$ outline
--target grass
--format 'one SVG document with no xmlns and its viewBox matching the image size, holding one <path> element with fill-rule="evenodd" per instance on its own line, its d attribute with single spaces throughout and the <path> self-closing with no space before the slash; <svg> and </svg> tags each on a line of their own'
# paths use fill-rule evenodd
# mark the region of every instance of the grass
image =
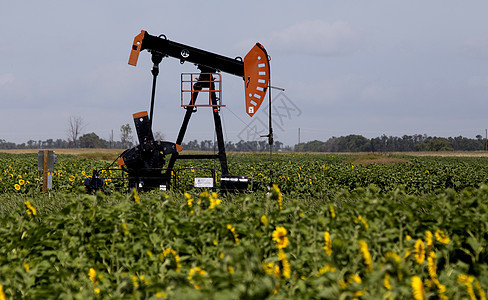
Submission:
<svg viewBox="0 0 488 300">
<path fill-rule="evenodd" d="M 362 165 L 366 166 L 374 163 L 376 164 L 391 165 L 399 163 L 410 163 L 407 159 L 396 157 L 389 154 L 384 154 L 366 153 L 368 154 L 364 154 L 357 156 L 355 156 L 351 158 L 351 162 L 354 164 Z"/>
</svg>

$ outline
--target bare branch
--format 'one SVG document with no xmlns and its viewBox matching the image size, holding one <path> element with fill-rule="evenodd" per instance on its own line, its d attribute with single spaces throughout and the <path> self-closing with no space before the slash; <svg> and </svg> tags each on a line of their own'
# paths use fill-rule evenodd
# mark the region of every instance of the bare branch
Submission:
<svg viewBox="0 0 488 300">
<path fill-rule="evenodd" d="M 82 131 L 86 125 L 81 116 L 70 116 L 69 121 L 69 126 L 67 131 L 68 137 L 68 139 L 72 144 L 74 148 L 77 148 L 78 144 L 77 142 L 79 137 L 80 136 Z"/>
</svg>

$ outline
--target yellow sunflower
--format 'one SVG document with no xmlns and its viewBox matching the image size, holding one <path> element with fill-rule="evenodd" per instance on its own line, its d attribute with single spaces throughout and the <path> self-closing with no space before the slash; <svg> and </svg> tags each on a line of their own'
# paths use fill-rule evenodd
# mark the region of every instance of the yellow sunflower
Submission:
<svg viewBox="0 0 488 300">
<path fill-rule="evenodd" d="M 231 224 L 227 224 L 227 228 L 232 234 L 234 238 L 235 243 L 237 244 L 241 241 L 240 240 L 237 233 L 236 234 L 235 226 L 234 228 Z"/>
<path fill-rule="evenodd" d="M 289 242 L 287 235 L 287 229 L 281 226 L 277 226 L 272 235 L 272 239 L 276 242 L 278 248 L 281 249 L 286 248 Z"/>
<path fill-rule="evenodd" d="M 273 184 L 270 191 L 270 196 L 269 194 L 270 199 L 277 201 L 280 210 L 284 209 L 283 208 L 283 204 L 282 195 L 280 190 L 276 184 Z"/>
<path fill-rule="evenodd" d="M 414 246 L 414 252 L 415 260 L 416 260 L 418 264 L 423 264 L 423 263 L 425 260 L 425 246 L 422 240 L 418 238 Z"/>
<path fill-rule="evenodd" d="M 332 243 L 331 238 L 329 232 L 325 231 L 327 232 L 324 232 L 324 242 L 325 244 L 323 248 L 326 254 L 329 256 L 331 255 L 332 247 Z"/>
<path fill-rule="evenodd" d="M 335 218 L 336 216 L 335 211 L 333 205 L 330 204 L 329 206 L 329 210 L 332 218 Z"/>
<path fill-rule="evenodd" d="M 431 231 L 427 230 L 425 233 L 425 237 L 427 248 L 427 253 L 428 253 L 433 249 L 434 241 L 434 237 Z"/>
<path fill-rule="evenodd" d="M 360 222 L 363 224 L 366 230 L 370 227 L 369 226 L 366 220 L 366 218 L 365 220 L 362 216 L 358 216 L 354 221 L 354 223 L 358 224 Z"/>
<path fill-rule="evenodd" d="M 387 273 L 386 272 L 383 280 L 383 284 L 384 286 L 387 290 L 391 290 L 392 288 L 390 280 L 390 275 Z"/>
<path fill-rule="evenodd" d="M 290 264 L 285 253 L 282 249 L 279 249 L 278 256 L 279 261 L 281 264 L 281 272 L 285 278 L 290 278 L 291 274 L 291 271 Z"/>
<path fill-rule="evenodd" d="M 451 241 L 450 240 L 449 236 L 446 235 L 443 231 L 438 229 L 435 233 L 436 240 L 440 242 L 440 243 L 447 244 Z"/>
<path fill-rule="evenodd" d="M 364 264 L 366 265 L 368 273 L 369 272 L 371 272 L 373 270 L 372 261 L 371 255 L 368 249 L 368 245 L 366 241 L 361 240 L 357 243 L 359 243 L 359 250 L 362 255 L 364 260 Z"/>
<path fill-rule="evenodd" d="M 96 270 L 94 268 L 90 268 L 88 274 L 88 276 L 90 280 L 93 284 L 95 284 L 96 278 Z"/>
<path fill-rule="evenodd" d="M 477 279 L 474 283 L 474 285 L 479 295 L 480 299 L 485 300 L 486 300 L 486 295 L 482 287 L 481 286 L 480 282 Z"/>
<path fill-rule="evenodd" d="M 472 283 L 474 282 L 474 276 L 471 275 L 461 274 L 456 277 L 457 282 L 464 284 L 466 286 L 467 292 L 470 297 L 470 299 L 476 299 Z"/>
<path fill-rule="evenodd" d="M 411 280 L 412 293 L 415 300 L 424 300 L 425 298 L 422 280 L 417 276 L 413 276 Z"/>
<path fill-rule="evenodd" d="M 27 209 L 27 212 L 30 216 L 30 214 L 35 215 L 36 215 L 36 210 L 34 206 L 33 207 L 31 203 L 29 202 L 31 201 L 25 201 L 24 203 Z"/>
<path fill-rule="evenodd" d="M 435 252 L 431 251 L 428 256 L 427 259 L 428 267 L 428 271 L 429 275 L 432 279 L 437 278 L 436 269 L 436 261 L 435 263 L 436 256 Z"/>
<path fill-rule="evenodd" d="M 192 284 L 195 288 L 196 289 L 201 289 L 202 286 L 196 282 L 195 281 L 195 275 L 199 277 L 203 277 L 207 275 L 207 272 L 202 269 L 199 267 L 195 267 L 190 269 L 188 279 L 191 285 Z"/>
<path fill-rule="evenodd" d="M 160 255 L 161 260 L 165 260 L 168 255 L 170 255 L 173 257 L 175 265 L 175 271 L 178 273 L 180 270 L 181 269 L 180 258 L 176 251 L 170 248 L 168 248 L 164 250 L 161 256 Z"/>
<path fill-rule="evenodd" d="M 0 300 L 2 300 L 7 299 L 5 293 L 4 295 L 3 287 L 0 283 Z"/>
</svg>

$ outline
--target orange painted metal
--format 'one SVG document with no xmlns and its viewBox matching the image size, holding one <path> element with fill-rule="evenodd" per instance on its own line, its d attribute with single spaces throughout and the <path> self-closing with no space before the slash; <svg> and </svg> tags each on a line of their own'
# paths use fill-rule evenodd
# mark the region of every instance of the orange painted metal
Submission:
<svg viewBox="0 0 488 300">
<path fill-rule="evenodd" d="M 133 117 L 134 119 L 138 118 L 141 118 L 147 116 L 148 116 L 148 112 L 146 111 L 140 111 L 142 112 L 135 113 L 134 112 Z"/>
<path fill-rule="evenodd" d="M 181 73 L 181 107 L 226 107 L 222 102 L 222 79 L 221 74 L 217 73 Z M 192 96 L 194 92 L 198 92 L 200 94 L 208 94 L 208 102 L 194 103 Z M 211 96 L 213 92 L 217 99 L 217 104 L 212 104 L 212 100 Z M 204 86 L 207 86 L 199 90 L 195 90 L 195 84 L 197 83 Z M 208 79 L 202 81 L 201 77 L 208 78 Z M 215 87 L 213 89 L 209 88 L 211 86 Z"/>
<path fill-rule="evenodd" d="M 141 30 L 141 33 L 137 35 L 134 39 L 130 55 L 128 64 L 135 66 L 136 66 L 138 59 L 139 54 L 141 50 L 142 42 L 146 32 L 147 31 Z"/>
<path fill-rule="evenodd" d="M 247 54 L 244 59 L 244 72 L 245 88 L 246 110 L 247 114 L 252 117 L 259 108 L 265 97 L 268 88 L 270 75 L 270 71 L 269 58 L 265 49 L 261 44 L 257 43 Z"/>
</svg>

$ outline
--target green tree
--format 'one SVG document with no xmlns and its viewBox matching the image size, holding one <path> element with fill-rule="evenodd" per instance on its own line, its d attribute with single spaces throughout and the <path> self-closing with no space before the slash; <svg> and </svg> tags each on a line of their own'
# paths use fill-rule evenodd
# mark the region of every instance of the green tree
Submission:
<svg viewBox="0 0 488 300">
<path fill-rule="evenodd" d="M 448 139 L 444 138 L 436 137 L 432 137 L 434 138 L 429 138 L 424 141 L 423 142 L 416 145 L 416 150 L 421 151 L 452 151 L 453 149 L 451 142 Z"/>
<path fill-rule="evenodd" d="M 120 129 L 121 135 L 121 141 L 122 145 L 124 148 L 128 148 L 132 146 L 132 138 L 133 140 L 132 134 L 132 130 L 129 124 L 124 124 L 126 125 L 122 125 Z"/>
<path fill-rule="evenodd" d="M 85 148 L 105 148 L 107 145 L 107 141 L 104 140 L 99 137 L 93 132 L 91 133 L 85 134 L 79 138 L 79 143 L 80 147 Z"/>
</svg>

